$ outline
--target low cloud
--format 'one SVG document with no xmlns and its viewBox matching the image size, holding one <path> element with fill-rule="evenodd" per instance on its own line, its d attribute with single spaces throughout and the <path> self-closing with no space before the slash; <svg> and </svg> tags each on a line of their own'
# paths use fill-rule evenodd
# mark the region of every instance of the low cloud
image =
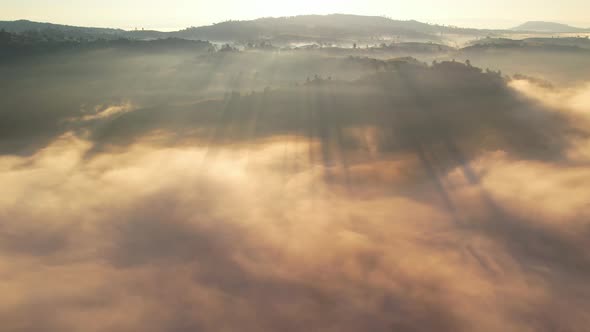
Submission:
<svg viewBox="0 0 590 332">
<path fill-rule="evenodd" d="M 541 85 L 537 84 L 534 80 L 520 79 L 510 81 L 509 85 L 518 91 L 530 97 L 541 101 L 548 106 L 558 109 L 573 111 L 582 115 L 590 116 L 590 83 L 584 83 L 574 87 L 562 88 L 555 88 L 551 86 Z"/>
<path fill-rule="evenodd" d="M 107 118 L 129 112 L 134 110 L 135 108 L 130 102 L 126 102 L 126 103 L 107 106 L 99 105 L 94 108 L 93 112 L 82 116 L 78 119 L 74 119 L 77 120 L 87 121 Z"/>
<path fill-rule="evenodd" d="M 480 182 L 473 184 L 460 165 L 440 175 L 440 182 L 456 211 L 448 211 L 435 184 L 416 177 L 388 176 L 387 186 L 415 187 L 413 191 L 375 187 L 370 196 L 334 182 L 323 182 L 327 166 L 314 165 L 308 157 L 309 142 L 294 143 L 287 138 L 247 147 L 220 148 L 212 158 L 205 146 L 162 148 L 148 141 L 136 143 L 121 151 L 104 152 L 88 160 L 85 156 L 92 144 L 68 133 L 31 157 L 2 157 L 0 161 L 5 192 L 11 192 L 0 201 L 3 224 L 1 253 L 6 295 L 0 311 L 8 330 L 76 330 L 88 328 L 95 331 L 168 330 L 283 330 L 320 329 L 330 331 L 382 330 L 469 331 L 474 325 L 485 331 L 554 327 L 575 331 L 588 322 L 583 308 L 589 305 L 587 238 L 588 169 L 541 162 L 516 160 L 501 152 L 490 153 L 470 163 Z M 398 172 L 386 162 L 366 162 L 379 173 Z M 282 167 L 299 158 L 306 167 Z M 400 171 L 412 164 L 411 158 L 397 166 Z"/>
</svg>

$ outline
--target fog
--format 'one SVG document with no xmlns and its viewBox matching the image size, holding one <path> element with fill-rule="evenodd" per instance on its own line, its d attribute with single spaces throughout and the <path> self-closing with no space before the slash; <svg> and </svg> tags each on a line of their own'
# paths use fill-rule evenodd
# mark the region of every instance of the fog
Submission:
<svg viewBox="0 0 590 332">
<path fill-rule="evenodd" d="M 537 58 L 538 72 L 518 63 L 535 63 L 514 57 L 514 74 L 499 61 L 486 72 L 484 60 L 474 58 L 467 64 L 452 51 L 436 54 L 384 52 L 372 57 L 370 51 L 299 50 L 283 51 L 139 50 L 113 47 L 46 54 L 7 60 L 0 64 L 0 288 L 0 320 L 3 331 L 585 331 L 590 322 L 590 204 L 590 79 L 583 70 L 564 82 L 564 58 Z"/>
</svg>

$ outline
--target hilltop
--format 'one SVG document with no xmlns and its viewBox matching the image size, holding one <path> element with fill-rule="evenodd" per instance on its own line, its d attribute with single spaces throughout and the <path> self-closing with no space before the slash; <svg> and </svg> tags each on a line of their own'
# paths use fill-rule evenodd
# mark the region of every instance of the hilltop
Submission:
<svg viewBox="0 0 590 332">
<path fill-rule="evenodd" d="M 575 27 L 569 25 L 558 23 L 553 22 L 537 21 L 529 21 L 511 29 L 515 31 L 541 32 L 554 33 L 567 33 L 586 32 L 590 31 L 590 28 L 586 29 Z"/>
<path fill-rule="evenodd" d="M 194 27 L 173 33 L 177 36 L 186 38 L 228 40 L 237 38 L 242 40 L 263 38 L 270 39 L 330 39 L 334 40 L 394 38 L 403 38 L 421 40 L 439 40 L 442 33 L 472 34 L 481 34 L 480 30 L 433 25 L 412 20 L 403 21 L 377 16 L 367 16 L 336 14 L 329 15 L 306 15 L 289 17 L 269 18 L 264 18 L 248 21 L 229 21 L 202 27 Z"/>
</svg>

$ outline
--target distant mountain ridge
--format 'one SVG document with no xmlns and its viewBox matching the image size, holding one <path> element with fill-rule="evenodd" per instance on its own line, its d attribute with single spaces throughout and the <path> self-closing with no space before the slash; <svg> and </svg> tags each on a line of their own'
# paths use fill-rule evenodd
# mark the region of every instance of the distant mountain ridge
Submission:
<svg viewBox="0 0 590 332">
<path fill-rule="evenodd" d="M 148 30 L 130 31 L 121 29 L 81 27 L 48 23 L 35 22 L 26 20 L 12 21 L 0 21 L 0 29 L 14 33 L 39 32 L 62 35 L 68 38 L 102 38 L 109 39 L 118 38 L 151 39 L 173 37 L 198 40 L 237 41 L 242 41 L 262 39 L 279 40 L 312 40 L 316 41 L 329 40 L 378 40 L 384 38 L 399 38 L 429 41 L 436 41 L 441 39 L 441 35 L 448 33 L 457 34 L 484 35 L 488 30 L 469 29 L 423 23 L 414 20 L 402 21 L 379 16 L 367 16 L 339 14 L 329 15 L 305 15 L 289 17 L 265 18 L 243 21 L 228 21 L 206 26 L 192 27 L 180 31 L 166 32 Z"/>
<path fill-rule="evenodd" d="M 74 26 L 25 20 L 18 20 L 16 21 L 0 21 L 0 30 L 4 30 L 8 32 L 21 34 L 24 33 L 42 33 L 54 37 L 58 37 L 74 39 L 80 38 L 87 39 L 114 39 L 121 38 L 146 39 L 167 38 L 168 33 L 150 30 L 134 30 L 130 31 L 116 28 L 108 28 L 86 27 Z"/>
<path fill-rule="evenodd" d="M 308 38 L 331 38 L 336 39 L 359 38 L 377 38 L 385 36 L 393 37 L 398 36 L 428 40 L 439 40 L 441 33 L 474 34 L 481 34 L 482 30 L 433 25 L 412 20 L 404 21 L 378 16 L 367 16 L 343 14 L 331 14 L 329 15 L 303 15 L 290 17 L 262 18 L 249 21 L 228 21 L 207 26 L 195 27 L 172 33 L 177 37 L 207 39 L 228 39 L 238 36 L 242 39 L 303 37 Z"/>
<path fill-rule="evenodd" d="M 152 30 L 127 30 L 112 28 L 83 27 L 23 20 L 11 21 L 0 21 L 0 29 L 11 33 L 37 35 L 55 40 L 114 40 L 120 38 L 142 40 L 170 38 L 179 38 L 191 40 L 205 40 L 221 42 L 248 42 L 263 40 L 279 43 L 303 42 L 308 43 L 358 43 L 372 45 L 388 40 L 393 42 L 408 41 L 433 42 L 441 43 L 446 35 L 463 35 L 477 38 L 481 37 L 524 32 L 551 33 L 579 33 L 590 32 L 590 29 L 579 28 L 560 23 L 539 21 L 530 21 L 508 30 L 495 30 L 475 29 L 429 24 L 413 20 L 395 20 L 380 16 L 367 16 L 343 14 L 331 14 L 329 15 L 305 15 L 286 17 L 269 17 L 250 20 L 236 21 L 232 20 L 205 26 L 192 27 L 177 31 L 163 32 Z"/>
<path fill-rule="evenodd" d="M 123 32 L 126 30 L 111 28 L 105 28 L 83 27 L 66 25 L 49 23 L 31 21 L 27 20 L 18 20 L 14 21 L 0 21 L 0 29 L 10 32 L 16 33 L 20 33 L 28 31 L 35 31 L 51 29 L 67 32 L 88 33 L 95 33 L 114 34 Z"/>
<path fill-rule="evenodd" d="M 590 32 L 590 28 L 585 29 L 571 26 L 570 25 L 553 22 L 539 21 L 529 21 L 511 29 L 515 31 L 543 32 L 552 33 L 567 33 L 586 32 Z"/>
</svg>

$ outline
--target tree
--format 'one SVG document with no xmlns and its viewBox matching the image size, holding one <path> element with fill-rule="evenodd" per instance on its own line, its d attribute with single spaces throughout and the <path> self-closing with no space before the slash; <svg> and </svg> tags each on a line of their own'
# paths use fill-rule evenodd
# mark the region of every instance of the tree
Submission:
<svg viewBox="0 0 590 332">
<path fill-rule="evenodd" d="M 6 43 L 10 42 L 12 38 L 10 33 L 5 31 L 3 28 L 1 31 L 0 29 L 0 43 Z"/>
<path fill-rule="evenodd" d="M 219 51 L 222 52 L 233 52 L 237 51 L 237 49 L 228 44 L 224 44 Z"/>
</svg>

